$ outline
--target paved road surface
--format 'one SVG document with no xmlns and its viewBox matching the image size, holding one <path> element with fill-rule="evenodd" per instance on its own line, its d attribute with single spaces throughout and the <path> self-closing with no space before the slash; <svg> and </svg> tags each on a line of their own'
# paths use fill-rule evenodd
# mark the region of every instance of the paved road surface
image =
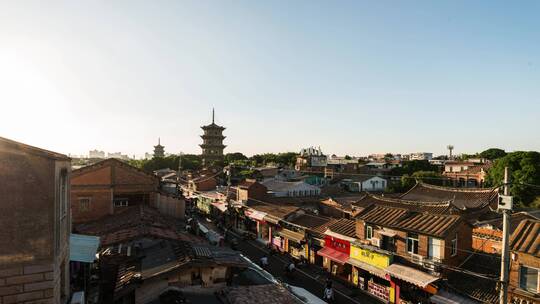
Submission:
<svg viewBox="0 0 540 304">
<path fill-rule="evenodd" d="M 279 254 L 269 255 L 269 267 L 266 269 L 275 277 L 291 285 L 302 287 L 322 299 L 324 288 L 324 282 L 326 277 L 325 273 L 318 273 L 313 268 L 307 269 L 298 269 L 291 278 L 287 278 L 284 274 L 285 265 L 290 261 L 288 257 Z M 336 287 L 340 283 L 334 283 L 335 299 L 336 304 L 345 303 L 380 304 L 382 303 L 365 294 L 358 291 L 355 295 L 350 289 L 340 288 Z M 264 249 L 252 241 L 240 241 L 237 248 L 254 262 L 259 263 L 260 259 L 265 253 Z M 340 292 L 338 289 L 345 291 L 345 293 Z"/>
</svg>

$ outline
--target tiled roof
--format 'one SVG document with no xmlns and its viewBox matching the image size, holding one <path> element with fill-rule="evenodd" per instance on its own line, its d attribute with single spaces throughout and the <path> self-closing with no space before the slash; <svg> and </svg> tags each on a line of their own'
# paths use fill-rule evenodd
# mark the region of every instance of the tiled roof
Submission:
<svg viewBox="0 0 540 304">
<path fill-rule="evenodd" d="M 511 214 L 510 219 L 510 234 L 515 230 L 522 220 L 529 219 L 535 219 L 540 220 L 540 210 L 535 211 L 524 211 L 518 212 Z M 493 229 L 502 231 L 503 227 L 502 218 L 502 214 L 493 212 L 492 214 L 494 217 L 489 219 L 477 222 L 473 225 L 476 227 L 487 227 Z"/>
<path fill-rule="evenodd" d="M 97 162 L 92 164 L 72 171 L 72 176 L 77 176 L 82 175 L 89 171 L 100 168 L 110 166 L 119 166 L 127 168 L 140 174 L 155 180 L 158 180 L 158 177 L 155 175 L 138 168 L 131 165 L 126 162 L 116 158 L 109 158 Z"/>
<path fill-rule="evenodd" d="M 400 198 L 412 201 L 441 201 L 446 200 L 450 201 L 453 206 L 461 210 L 472 209 L 480 209 L 484 208 L 494 201 L 497 197 L 498 193 L 496 188 L 488 188 L 484 189 L 474 188 L 453 188 L 430 185 L 423 183 L 418 183 Z"/>
<path fill-rule="evenodd" d="M 353 238 L 356 238 L 356 221 L 343 218 L 338 220 L 334 223 L 328 226 L 328 229 L 333 232 L 339 234 Z"/>
<path fill-rule="evenodd" d="M 304 227 L 310 229 L 312 229 L 328 223 L 331 221 L 331 218 L 319 216 L 308 214 L 302 214 L 298 216 L 297 216 L 292 219 L 288 220 L 288 222 Z"/>
<path fill-rule="evenodd" d="M 460 217 L 456 215 L 437 215 L 426 213 L 416 213 L 411 216 L 404 219 L 399 222 L 398 227 L 410 231 L 415 231 L 431 235 L 439 236 L 443 236 L 460 221 Z"/>
<path fill-rule="evenodd" d="M 365 222 L 391 228 L 422 233 L 430 235 L 443 236 L 461 220 L 461 217 L 456 215 L 443 215 L 424 212 L 419 213 L 404 208 L 400 208 L 376 205 L 375 204 L 358 215 L 358 218 L 364 220 Z"/>
<path fill-rule="evenodd" d="M 138 238 L 147 236 L 161 239 L 180 240 L 189 240 L 194 238 L 186 233 L 179 233 L 176 228 L 177 223 L 176 219 L 159 213 L 159 211 L 151 207 L 143 205 L 128 207 L 125 210 L 105 217 L 95 221 L 78 225 L 75 229 L 78 232 L 83 234 L 101 236 L 101 245 L 104 246 L 126 242 Z"/>
<path fill-rule="evenodd" d="M 532 255 L 536 257 L 540 257 L 540 220 L 534 220 L 528 219 L 520 222 L 518 226 L 512 234 L 510 240 L 510 250 L 525 253 Z"/>
<path fill-rule="evenodd" d="M 354 202 L 354 205 L 359 207 L 366 208 L 371 205 L 374 204 L 391 207 L 402 208 L 412 211 L 421 212 L 427 212 L 435 214 L 442 214 L 449 213 L 451 208 L 450 200 L 434 201 L 417 201 L 394 198 L 383 196 L 369 194 L 358 201 Z"/>
<path fill-rule="evenodd" d="M 238 187 L 242 189 L 246 189 L 257 183 L 257 181 L 255 180 L 246 179 L 238 184 L 237 187 Z"/>
<path fill-rule="evenodd" d="M 467 271 L 473 272 L 481 275 L 481 277 L 462 272 L 452 271 L 448 272 L 447 281 L 448 288 L 452 290 L 482 303 L 490 303 L 492 304 L 499 303 L 499 294 L 497 290 L 497 279 L 500 274 L 500 256 L 490 256 L 483 254 L 473 254 L 470 258 L 465 261 L 461 268 Z"/>
<path fill-rule="evenodd" d="M 257 211 L 263 212 L 278 218 L 281 219 L 285 218 L 288 215 L 296 211 L 300 208 L 297 204 L 284 204 L 262 203 L 258 201 L 253 200 L 249 199 L 247 205 L 251 208 Z"/>
<path fill-rule="evenodd" d="M 281 285 L 258 285 L 254 286 L 243 286 L 229 287 L 224 290 L 228 304 L 250 304 L 254 303 L 265 304 L 300 304 L 300 302 L 287 290 Z"/>
</svg>

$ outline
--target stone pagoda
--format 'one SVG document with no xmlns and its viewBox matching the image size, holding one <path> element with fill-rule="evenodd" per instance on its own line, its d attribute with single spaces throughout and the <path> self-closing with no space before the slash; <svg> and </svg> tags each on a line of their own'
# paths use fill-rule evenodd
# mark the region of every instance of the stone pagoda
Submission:
<svg viewBox="0 0 540 304">
<path fill-rule="evenodd" d="M 158 145 L 154 146 L 154 152 L 153 157 L 159 157 L 163 158 L 165 155 L 164 148 L 165 147 L 160 144 L 160 138 L 158 138 Z"/>
<path fill-rule="evenodd" d="M 199 145 L 202 149 L 202 156 L 203 166 L 207 167 L 213 165 L 214 162 L 223 160 L 223 151 L 226 146 L 222 144 L 225 137 L 222 133 L 226 128 L 218 125 L 214 123 L 215 114 L 213 108 L 212 113 L 212 123 L 208 125 L 200 127 L 203 129 L 204 133 L 201 137 L 203 139 L 203 143 Z"/>
</svg>

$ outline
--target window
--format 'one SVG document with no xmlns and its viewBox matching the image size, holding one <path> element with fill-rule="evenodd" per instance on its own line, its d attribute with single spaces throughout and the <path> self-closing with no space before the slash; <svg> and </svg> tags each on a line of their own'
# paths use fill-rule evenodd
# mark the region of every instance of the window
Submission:
<svg viewBox="0 0 540 304">
<path fill-rule="evenodd" d="M 539 292 L 538 281 L 539 274 L 539 270 L 537 269 L 521 265 L 520 270 L 519 285 L 521 289 L 526 290 L 530 292 L 536 293 Z"/>
<path fill-rule="evenodd" d="M 127 198 L 116 198 L 114 201 L 114 207 L 122 207 L 129 206 L 129 203 Z"/>
<path fill-rule="evenodd" d="M 373 238 L 373 227 L 371 226 L 366 226 L 366 239 L 370 239 Z"/>
<path fill-rule="evenodd" d="M 414 254 L 418 254 L 418 235 L 413 233 L 409 233 L 407 237 L 407 251 L 410 253 Z"/>
<path fill-rule="evenodd" d="M 457 232 L 455 235 L 455 238 L 451 240 L 451 256 L 453 256 L 457 255 L 458 248 L 457 245 L 458 238 L 457 236 Z"/>
<path fill-rule="evenodd" d="M 67 213 L 68 205 L 67 207 L 68 202 L 67 197 L 68 193 L 67 192 L 67 170 L 63 169 L 61 172 L 60 177 L 60 187 L 59 191 L 60 191 L 59 195 L 60 201 L 60 218 L 62 219 L 66 217 Z"/>
<path fill-rule="evenodd" d="M 80 198 L 78 199 L 79 205 L 79 211 L 83 212 L 91 210 L 90 209 L 90 205 L 91 199 L 87 197 L 83 197 L 85 198 Z"/>
</svg>

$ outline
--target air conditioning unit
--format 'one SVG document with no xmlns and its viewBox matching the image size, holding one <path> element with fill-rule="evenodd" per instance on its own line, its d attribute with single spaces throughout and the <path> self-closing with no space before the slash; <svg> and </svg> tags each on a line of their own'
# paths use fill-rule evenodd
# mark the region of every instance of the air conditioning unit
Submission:
<svg viewBox="0 0 540 304">
<path fill-rule="evenodd" d="M 376 238 L 371 238 L 370 240 L 372 245 L 378 247 L 380 247 L 380 239 Z"/>
<path fill-rule="evenodd" d="M 423 263 L 423 256 L 422 256 L 418 254 L 411 254 L 411 261 L 416 264 L 422 265 Z"/>
</svg>

